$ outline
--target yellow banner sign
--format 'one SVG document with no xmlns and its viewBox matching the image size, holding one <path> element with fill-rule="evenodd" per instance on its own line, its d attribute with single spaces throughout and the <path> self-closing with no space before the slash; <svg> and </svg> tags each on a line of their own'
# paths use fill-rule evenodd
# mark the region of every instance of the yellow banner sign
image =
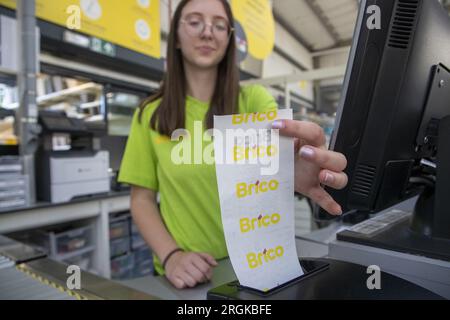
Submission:
<svg viewBox="0 0 450 320">
<path fill-rule="evenodd" d="M 160 58 L 160 48 L 161 44 L 160 29 L 160 1 L 156 0 L 130 0 L 126 1 L 122 0 L 36 0 L 36 16 L 41 19 L 75 30 L 113 43 L 149 56 Z M 0 0 L 0 5 L 15 9 L 16 5 L 16 0 Z"/>
<path fill-rule="evenodd" d="M 263 60 L 269 56 L 273 50 L 275 42 L 275 24 L 271 6 L 269 0 L 231 0 L 231 3 L 235 19 L 239 21 L 243 27 L 247 36 L 250 55 L 257 59 Z"/>
</svg>

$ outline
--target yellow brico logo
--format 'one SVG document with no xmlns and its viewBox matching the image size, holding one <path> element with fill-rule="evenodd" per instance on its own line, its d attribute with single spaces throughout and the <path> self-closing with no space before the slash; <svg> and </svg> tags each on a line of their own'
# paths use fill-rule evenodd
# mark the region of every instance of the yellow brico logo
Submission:
<svg viewBox="0 0 450 320">
<path fill-rule="evenodd" d="M 281 216 L 277 213 L 275 213 L 271 215 L 264 215 L 266 216 L 261 215 L 260 214 L 258 218 L 241 218 L 240 221 L 240 229 L 241 233 L 247 233 L 256 229 L 266 228 L 272 225 L 276 225 L 280 222 L 281 218 Z"/>
<path fill-rule="evenodd" d="M 232 124 L 235 125 L 245 124 L 250 123 L 254 123 L 268 121 L 273 121 L 277 119 L 278 113 L 276 110 L 265 113 L 254 113 L 240 114 L 236 114 L 232 116 Z"/>
<path fill-rule="evenodd" d="M 266 193 L 271 191 L 275 191 L 277 190 L 279 186 L 279 182 L 276 180 L 272 180 L 268 182 L 266 181 L 257 181 L 256 183 L 252 184 L 242 183 L 238 183 L 236 186 L 236 192 L 237 198 L 243 198 L 254 195 L 255 194 Z"/>
<path fill-rule="evenodd" d="M 246 257 L 247 259 L 248 265 L 250 269 L 255 269 L 262 266 L 263 264 L 272 262 L 273 261 L 277 259 L 282 257 L 284 254 L 284 248 L 281 246 L 275 247 L 277 248 L 266 250 L 268 249 L 264 249 L 264 251 L 259 253 L 248 253 Z"/>
<path fill-rule="evenodd" d="M 265 158 L 266 157 L 270 158 L 276 156 L 278 153 L 278 149 L 274 144 L 269 146 L 254 146 L 253 148 L 240 146 L 235 146 L 233 152 L 233 157 L 236 162 L 244 160 L 257 159 Z"/>
</svg>

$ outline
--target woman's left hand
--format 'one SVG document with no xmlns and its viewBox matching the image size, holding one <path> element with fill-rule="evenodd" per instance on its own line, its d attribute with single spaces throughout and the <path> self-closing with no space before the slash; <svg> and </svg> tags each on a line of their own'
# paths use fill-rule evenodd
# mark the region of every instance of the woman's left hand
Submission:
<svg viewBox="0 0 450 320">
<path fill-rule="evenodd" d="M 343 172 L 347 165 L 347 161 L 344 155 L 331 151 L 327 150 L 325 135 L 321 127 L 316 124 L 309 122 L 289 120 L 274 121 L 273 129 L 280 129 L 280 134 L 286 136 L 294 138 L 295 144 L 295 191 L 308 197 L 329 213 L 333 215 L 339 215 L 343 213 L 341 207 L 323 188 L 322 184 L 335 189 L 342 189 L 348 184 L 348 176 Z"/>
</svg>

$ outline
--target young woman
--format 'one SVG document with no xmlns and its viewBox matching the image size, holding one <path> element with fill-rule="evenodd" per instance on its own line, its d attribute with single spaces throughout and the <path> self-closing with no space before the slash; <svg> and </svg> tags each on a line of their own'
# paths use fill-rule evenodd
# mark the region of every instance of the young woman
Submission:
<svg viewBox="0 0 450 320">
<path fill-rule="evenodd" d="M 228 257 L 223 231 L 214 165 L 205 164 L 177 165 L 171 159 L 172 148 L 178 144 L 169 138 L 176 129 L 186 129 L 195 141 L 194 121 L 203 122 L 203 131 L 213 127 L 213 115 L 228 115 L 238 113 L 266 112 L 277 108 L 274 98 L 261 86 L 240 87 L 233 31 L 233 16 L 227 0 L 182 0 L 174 15 L 168 40 L 167 57 L 167 70 L 159 92 L 144 102 L 134 117 L 118 180 L 131 185 L 131 209 L 134 220 L 144 238 L 153 251 L 155 269 L 160 274 L 165 274 L 168 280 L 177 288 L 193 287 L 211 279 L 213 267 L 217 265 L 216 259 Z M 343 172 L 347 162 L 343 155 L 326 150 L 324 134 L 320 127 L 312 123 L 284 120 L 273 123 L 274 129 L 280 129 L 281 134 L 294 137 L 296 142 L 295 189 L 316 202 L 332 214 L 341 214 L 341 207 L 322 189 L 321 184 L 336 188 L 343 188 L 347 183 L 347 178 Z M 156 198 L 157 191 L 160 195 L 159 207 Z M 203 143 L 204 149 L 209 143 Z"/>
</svg>

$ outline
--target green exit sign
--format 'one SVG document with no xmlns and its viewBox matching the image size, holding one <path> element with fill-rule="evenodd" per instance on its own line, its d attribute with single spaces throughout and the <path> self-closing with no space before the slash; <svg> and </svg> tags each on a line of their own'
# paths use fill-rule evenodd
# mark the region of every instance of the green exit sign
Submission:
<svg viewBox="0 0 450 320">
<path fill-rule="evenodd" d="M 90 45 L 90 49 L 95 52 L 109 56 L 114 57 L 116 56 L 116 47 L 115 45 L 111 43 L 98 38 L 92 37 L 91 38 Z"/>
</svg>

